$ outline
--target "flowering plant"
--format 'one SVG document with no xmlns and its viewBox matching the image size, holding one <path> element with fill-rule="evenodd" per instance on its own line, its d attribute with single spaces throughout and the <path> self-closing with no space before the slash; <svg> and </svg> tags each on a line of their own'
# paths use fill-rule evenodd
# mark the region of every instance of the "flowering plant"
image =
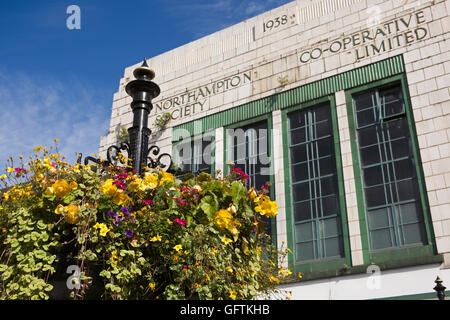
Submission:
<svg viewBox="0 0 450 320">
<path fill-rule="evenodd" d="M 16 169 L 12 160 L 4 175 L 0 176 L 5 188 L 0 194 L 0 297 L 4 299 L 47 299 L 52 296 L 54 286 L 53 277 L 68 258 L 81 271 L 73 286 L 72 298 L 83 299 L 97 279 L 101 288 L 99 298 L 108 299 L 250 299 L 279 292 L 276 288 L 291 273 L 280 266 L 288 251 L 275 249 L 266 234 L 262 216 L 276 217 L 278 206 L 268 197 L 267 190 L 246 189 L 245 184 L 248 176 L 239 169 L 223 179 L 216 179 L 205 173 L 195 176 L 189 174 L 181 180 L 164 171 L 147 169 L 144 175 L 137 175 L 125 167 L 109 167 L 97 173 L 88 166 L 67 164 L 58 152 L 52 154 L 46 148 L 38 147 L 28 163 L 20 162 Z"/>
</svg>

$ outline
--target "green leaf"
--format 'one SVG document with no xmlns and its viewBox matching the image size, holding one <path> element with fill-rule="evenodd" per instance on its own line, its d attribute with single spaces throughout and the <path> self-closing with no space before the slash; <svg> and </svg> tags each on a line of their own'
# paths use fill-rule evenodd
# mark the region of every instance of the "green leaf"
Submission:
<svg viewBox="0 0 450 320">
<path fill-rule="evenodd" d="M 232 196 L 233 202 L 237 208 L 238 208 L 240 201 L 242 198 L 246 197 L 246 189 L 242 183 L 237 181 L 234 181 L 232 184 L 232 189 L 233 193 Z"/>
<path fill-rule="evenodd" d="M 110 272 L 106 270 L 102 270 L 99 274 L 99 275 L 108 279 L 112 278 L 111 277 L 111 272 Z"/>
<path fill-rule="evenodd" d="M 38 228 L 39 229 L 43 230 L 47 228 L 46 224 L 41 220 L 39 220 L 36 225 Z"/>
<path fill-rule="evenodd" d="M 35 250 L 34 252 L 34 256 L 39 259 L 43 259 L 45 257 L 46 253 L 45 251 L 41 250 Z"/>
<path fill-rule="evenodd" d="M 215 214 L 218 210 L 219 206 L 217 200 L 213 197 L 209 195 L 208 195 L 201 200 L 200 204 L 200 208 L 211 218 L 213 218 Z"/>
</svg>

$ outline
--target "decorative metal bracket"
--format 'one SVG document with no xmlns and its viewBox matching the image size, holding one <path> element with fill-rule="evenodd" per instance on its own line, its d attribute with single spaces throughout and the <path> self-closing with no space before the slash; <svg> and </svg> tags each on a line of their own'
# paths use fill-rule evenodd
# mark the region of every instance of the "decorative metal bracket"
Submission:
<svg viewBox="0 0 450 320">
<path fill-rule="evenodd" d="M 173 163 L 171 155 L 167 153 L 163 153 L 159 155 L 160 151 L 159 147 L 155 145 L 153 145 L 148 149 L 147 156 L 147 160 L 149 160 L 147 167 L 151 168 L 155 168 L 158 167 L 166 171 L 170 171 L 173 165 Z M 165 163 L 160 160 L 164 158 L 168 158 L 169 162 L 168 164 L 163 164 Z M 155 161 L 153 158 L 149 155 L 153 153 L 153 156 L 157 157 Z"/>
<path fill-rule="evenodd" d="M 122 142 L 119 147 L 114 145 L 109 147 L 107 150 L 107 158 L 108 162 L 114 166 L 117 166 L 118 161 L 119 162 L 124 165 L 130 165 L 124 161 L 124 158 L 119 156 L 121 153 L 120 149 L 126 151 L 128 155 L 130 152 L 129 142 Z"/>
</svg>

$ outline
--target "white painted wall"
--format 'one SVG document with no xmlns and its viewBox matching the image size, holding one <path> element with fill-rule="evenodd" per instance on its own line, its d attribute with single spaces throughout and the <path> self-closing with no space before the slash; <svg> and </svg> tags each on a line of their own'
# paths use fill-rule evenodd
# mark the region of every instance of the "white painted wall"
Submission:
<svg viewBox="0 0 450 320">
<path fill-rule="evenodd" d="M 383 271 L 378 275 L 364 274 L 354 275 L 318 280 L 305 281 L 304 283 L 297 283 L 290 285 L 279 286 L 279 288 L 288 291 L 292 291 L 292 300 L 360 300 L 386 298 L 434 292 L 435 280 L 438 275 L 443 281 L 443 285 L 448 287 L 450 283 L 450 269 L 440 269 L 440 264 L 427 265 L 408 268 L 395 269 Z"/>
</svg>

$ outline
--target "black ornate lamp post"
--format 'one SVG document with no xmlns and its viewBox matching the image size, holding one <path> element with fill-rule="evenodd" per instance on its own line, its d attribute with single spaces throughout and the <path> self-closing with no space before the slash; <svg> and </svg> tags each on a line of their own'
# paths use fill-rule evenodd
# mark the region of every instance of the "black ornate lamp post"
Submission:
<svg viewBox="0 0 450 320">
<path fill-rule="evenodd" d="M 436 280 L 435 281 L 436 285 L 433 289 L 437 292 L 437 296 L 439 300 L 445 300 L 445 291 L 446 287 L 442 285 L 442 281 L 443 282 L 438 276 Z"/>
<path fill-rule="evenodd" d="M 155 75 L 154 71 L 149 68 L 144 58 L 143 65 L 135 69 L 133 73 L 136 79 L 128 83 L 125 89 L 127 94 L 131 96 L 133 100 L 131 106 L 133 113 L 133 126 L 128 129 L 130 140 L 129 150 L 133 168 L 137 173 L 142 173 L 142 168 L 147 164 L 148 142 L 151 131 L 148 127 L 148 116 L 153 107 L 151 101 L 160 94 L 160 89 L 158 85 L 151 81 Z"/>
<path fill-rule="evenodd" d="M 143 168 L 147 166 L 153 168 L 159 167 L 167 171 L 171 170 L 172 164 L 172 159 L 170 155 L 166 153 L 159 155 L 160 150 L 159 147 L 154 145 L 149 148 L 148 143 L 151 131 L 148 127 L 148 116 L 153 108 L 152 99 L 156 97 L 160 94 L 160 89 L 158 85 L 152 81 L 155 76 L 155 72 L 149 68 L 144 58 L 142 65 L 135 69 L 133 73 L 136 79 L 131 81 L 126 85 L 125 90 L 133 99 L 131 105 L 133 116 L 133 126 L 128 129 L 129 135 L 129 142 L 124 142 L 119 146 L 110 146 L 107 151 L 107 161 L 103 161 L 90 157 L 86 157 L 84 161 L 86 165 L 90 161 L 100 164 L 107 165 L 111 164 L 116 165 L 118 161 L 125 163 L 118 157 L 120 150 L 126 150 L 132 167 L 135 172 L 139 174 L 143 173 Z M 164 157 L 169 159 L 169 164 L 163 164 L 160 160 Z M 153 159 L 150 155 L 151 154 L 157 158 Z"/>
</svg>

